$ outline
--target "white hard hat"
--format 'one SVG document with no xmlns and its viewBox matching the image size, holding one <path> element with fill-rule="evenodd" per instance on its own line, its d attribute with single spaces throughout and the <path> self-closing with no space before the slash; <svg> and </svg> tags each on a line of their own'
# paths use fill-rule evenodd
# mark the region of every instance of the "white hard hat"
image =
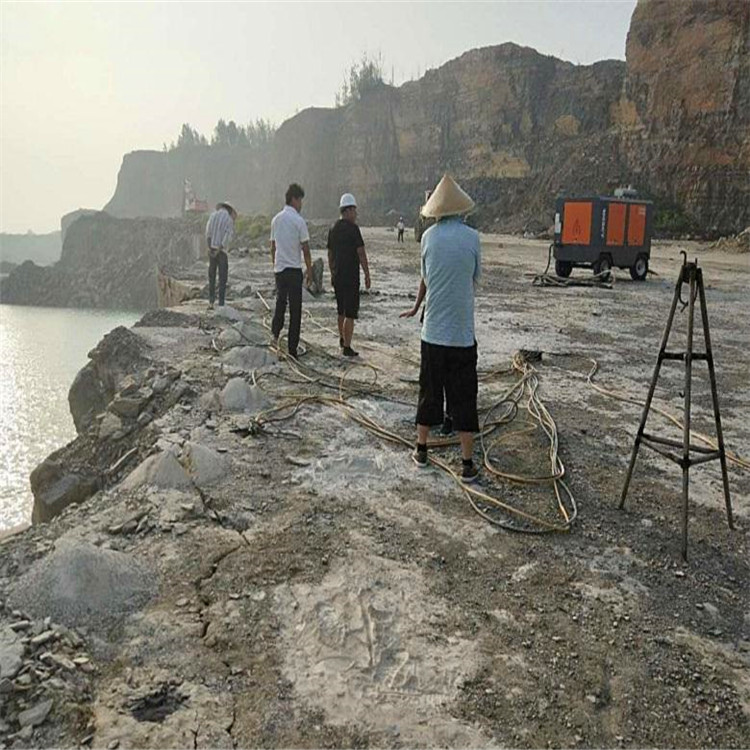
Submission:
<svg viewBox="0 0 750 750">
<path fill-rule="evenodd" d="M 357 203 L 355 197 L 350 193 L 345 193 L 341 196 L 340 201 L 339 208 L 342 209 L 349 207 L 356 207 Z"/>
</svg>

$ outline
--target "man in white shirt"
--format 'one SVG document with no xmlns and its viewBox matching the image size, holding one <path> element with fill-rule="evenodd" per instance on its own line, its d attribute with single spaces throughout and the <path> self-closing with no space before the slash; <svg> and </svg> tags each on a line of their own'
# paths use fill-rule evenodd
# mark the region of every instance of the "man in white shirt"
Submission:
<svg viewBox="0 0 750 750">
<path fill-rule="evenodd" d="M 296 360 L 300 334 L 302 302 L 302 257 L 306 266 L 306 284 L 309 286 L 312 275 L 311 259 L 307 224 L 300 214 L 305 193 L 300 185 L 292 183 L 286 192 L 284 209 L 273 218 L 271 226 L 271 256 L 275 274 L 277 291 L 275 312 L 272 324 L 272 333 L 275 345 L 278 350 L 278 338 L 283 327 L 288 300 L 290 312 L 288 336 L 288 354 Z"/>
</svg>

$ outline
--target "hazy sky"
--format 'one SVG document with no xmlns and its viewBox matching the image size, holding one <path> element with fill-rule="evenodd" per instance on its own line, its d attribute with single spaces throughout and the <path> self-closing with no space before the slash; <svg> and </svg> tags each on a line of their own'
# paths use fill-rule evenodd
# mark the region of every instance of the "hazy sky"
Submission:
<svg viewBox="0 0 750 750">
<path fill-rule="evenodd" d="M 244 123 L 262 116 L 278 123 L 307 106 L 332 106 L 346 69 L 365 52 L 382 55 L 389 79 L 392 71 L 396 85 L 473 48 L 511 41 L 578 63 L 624 57 L 626 35 L 635 0 L 516 2 L 310 2 L 299 3 L 183 2 L 0 2 L 0 230 L 10 232 L 53 231 L 64 213 L 79 207 L 101 208 L 112 195 L 123 154 L 136 149 L 157 149 L 176 138 L 182 123 L 188 122 L 209 137 L 218 118 Z"/>
</svg>

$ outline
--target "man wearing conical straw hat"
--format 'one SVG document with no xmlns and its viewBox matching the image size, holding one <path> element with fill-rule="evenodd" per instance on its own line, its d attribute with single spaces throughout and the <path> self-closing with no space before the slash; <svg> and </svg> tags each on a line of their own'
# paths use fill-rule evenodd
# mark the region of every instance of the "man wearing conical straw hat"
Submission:
<svg viewBox="0 0 750 750">
<path fill-rule="evenodd" d="M 462 457 L 461 481 L 468 483 L 477 480 L 479 469 L 472 461 L 474 434 L 479 431 L 477 408 L 477 349 L 474 324 L 474 291 L 481 274 L 481 255 L 479 233 L 462 222 L 462 216 L 472 210 L 474 203 L 449 174 L 445 174 L 422 209 L 422 216 L 436 218 L 437 222 L 423 234 L 421 242 L 421 279 L 419 291 L 414 307 L 401 317 L 414 317 L 426 297 L 425 310 L 421 334 L 421 357 L 419 398 L 417 412 L 417 445 L 412 457 L 419 468 L 428 466 L 427 443 L 430 427 L 442 424 L 444 395 L 449 404 L 454 427 L 459 433 Z"/>
</svg>

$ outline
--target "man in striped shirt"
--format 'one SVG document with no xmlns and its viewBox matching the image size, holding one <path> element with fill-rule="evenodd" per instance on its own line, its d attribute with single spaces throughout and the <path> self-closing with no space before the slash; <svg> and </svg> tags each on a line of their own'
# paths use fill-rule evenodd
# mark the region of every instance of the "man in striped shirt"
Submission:
<svg viewBox="0 0 750 750">
<path fill-rule="evenodd" d="M 237 213 L 233 206 L 227 202 L 217 203 L 216 210 L 210 216 L 206 226 L 206 238 L 209 250 L 209 267 L 208 271 L 209 287 L 209 309 L 213 309 L 216 289 L 216 275 L 218 269 L 219 283 L 218 295 L 220 307 L 225 305 L 225 294 L 228 275 L 228 247 L 234 231 L 234 221 L 237 217 Z"/>
</svg>

